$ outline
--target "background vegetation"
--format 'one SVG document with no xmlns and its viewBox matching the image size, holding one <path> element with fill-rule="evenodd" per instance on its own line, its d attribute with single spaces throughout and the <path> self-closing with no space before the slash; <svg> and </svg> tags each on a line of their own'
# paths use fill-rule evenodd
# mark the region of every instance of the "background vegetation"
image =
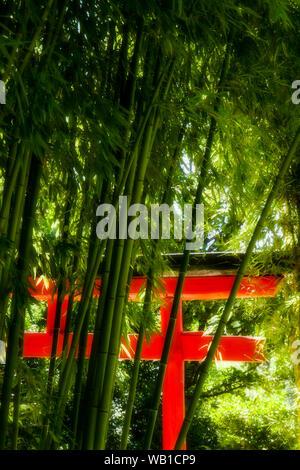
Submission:
<svg viewBox="0 0 300 470">
<path fill-rule="evenodd" d="M 277 189 L 261 232 L 255 237 L 254 254 L 246 270 L 259 274 L 259 265 L 273 273 L 286 272 L 284 287 L 277 299 L 237 301 L 224 329 L 226 334 L 264 334 L 269 349 L 266 365 L 223 368 L 214 364 L 209 370 L 188 437 L 189 448 L 292 449 L 299 447 L 299 366 L 291 361 L 291 345 L 299 336 L 300 161 L 297 146 L 300 107 L 291 103 L 291 83 L 299 77 L 300 1 L 274 0 L 125 1 L 29 0 L 25 1 L 3 0 L 0 13 L 0 79 L 6 83 L 6 104 L 0 107 L 0 336 L 7 344 L 7 366 L 0 366 L 1 403 L 0 420 L 0 447 L 16 449 L 95 449 L 127 447 L 135 448 L 160 447 L 160 384 L 164 371 L 162 364 L 117 363 L 121 332 L 139 331 L 141 338 L 155 329 L 152 301 L 160 274 L 168 269 L 161 253 L 183 252 L 185 242 L 138 240 L 99 241 L 96 236 L 96 208 L 102 201 L 116 204 L 120 195 L 128 195 L 128 203 L 205 203 L 205 241 L 203 250 L 245 252 L 272 186 Z M 43 330 L 46 309 L 28 296 L 28 278 L 39 275 L 55 280 L 58 293 L 55 332 L 50 360 L 22 359 L 23 330 Z M 225 304 L 186 304 L 186 327 L 215 333 Z M 62 300 L 69 294 L 68 322 L 74 334 L 70 353 L 55 359 Z M 148 278 L 145 300 L 139 309 L 127 303 L 128 286 L 135 267 Z M 187 401 L 191 401 L 202 367 L 196 364 L 186 366 Z M 101 297 L 97 305 L 90 300 L 94 282 L 100 270 L 103 274 Z M 83 359 L 87 330 L 95 331 L 95 339 L 90 361 Z M 289 149 L 292 160 L 281 181 L 275 179 Z M 284 266 L 269 262 L 275 252 L 286 262 Z M 81 303 L 73 302 L 75 289 L 82 290 Z M 134 410 L 124 417 L 127 396 Z M 186 253 L 183 274 L 190 262 Z M 139 376 L 137 387 L 129 381 Z M 146 409 L 155 409 L 150 420 Z M 80 342 L 79 359 L 74 357 Z"/>
</svg>

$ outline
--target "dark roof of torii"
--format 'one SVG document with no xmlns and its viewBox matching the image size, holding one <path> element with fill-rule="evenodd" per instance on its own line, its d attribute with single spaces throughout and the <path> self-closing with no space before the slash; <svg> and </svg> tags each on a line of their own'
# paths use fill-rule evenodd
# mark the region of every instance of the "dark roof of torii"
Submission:
<svg viewBox="0 0 300 470">
<path fill-rule="evenodd" d="M 190 262 L 187 276 L 207 276 L 230 275 L 235 275 L 240 264 L 245 254 L 244 253 L 218 252 L 209 252 L 205 253 L 190 253 Z M 256 253 L 252 256 L 248 274 L 255 273 L 255 275 L 265 275 L 269 274 L 280 275 L 289 272 L 294 268 L 295 260 L 290 256 L 275 251 L 273 254 L 267 256 L 264 254 Z M 176 276 L 180 267 L 183 255 L 182 253 L 168 253 L 161 256 L 167 259 L 167 263 Z M 135 276 L 144 274 L 135 269 Z M 170 273 L 165 274 L 170 276 Z"/>
</svg>

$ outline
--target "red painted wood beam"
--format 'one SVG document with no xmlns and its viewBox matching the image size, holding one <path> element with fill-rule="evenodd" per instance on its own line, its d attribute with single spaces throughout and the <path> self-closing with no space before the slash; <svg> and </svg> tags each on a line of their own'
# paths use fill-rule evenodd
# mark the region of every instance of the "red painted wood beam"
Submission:
<svg viewBox="0 0 300 470">
<path fill-rule="evenodd" d="M 215 277 L 209 276 L 207 277 L 188 277 L 185 279 L 182 296 L 182 300 L 207 300 L 226 299 L 229 294 L 236 276 L 217 276 Z M 280 286 L 281 277 L 271 276 L 263 276 L 259 277 L 245 277 L 242 282 L 237 296 L 241 298 L 262 297 L 271 297 L 275 296 Z M 54 283 L 50 281 L 46 284 L 42 277 L 34 281 L 30 279 L 32 287 L 29 289 L 32 295 L 38 300 L 48 300 L 53 294 L 55 287 Z M 160 289 L 160 297 L 170 297 L 174 296 L 177 280 L 175 277 L 166 277 L 160 280 L 165 290 Z M 138 295 L 145 284 L 145 278 L 137 277 L 132 280 L 130 292 L 129 296 L 130 300 L 137 300 Z M 98 279 L 95 284 L 94 295 L 98 297 L 101 283 Z M 80 299 L 80 293 L 77 293 L 77 298 Z"/>
</svg>

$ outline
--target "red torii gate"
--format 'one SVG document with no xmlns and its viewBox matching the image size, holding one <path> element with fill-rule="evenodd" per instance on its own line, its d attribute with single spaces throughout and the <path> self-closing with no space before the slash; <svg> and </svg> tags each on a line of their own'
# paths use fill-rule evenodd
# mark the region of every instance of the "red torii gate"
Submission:
<svg viewBox="0 0 300 470">
<path fill-rule="evenodd" d="M 187 277 L 185 280 L 176 327 L 171 349 L 163 387 L 163 450 L 169 450 L 173 449 L 184 418 L 185 411 L 184 388 L 184 361 L 201 361 L 205 358 L 212 336 L 204 336 L 203 332 L 189 332 L 183 331 L 182 315 L 182 300 L 207 300 L 226 299 L 230 292 L 235 276 L 228 276 Z M 46 332 L 42 333 L 25 332 L 24 341 L 23 357 L 50 358 L 51 350 L 57 298 L 57 294 L 53 294 L 53 282 L 46 286 L 43 278 L 33 281 L 35 288 L 30 290 L 33 297 L 39 300 L 46 300 L 48 304 L 47 323 Z M 263 348 L 264 342 L 261 338 L 234 336 L 223 336 L 218 349 L 215 360 L 245 362 L 264 362 Z M 162 352 L 164 339 L 176 286 L 177 278 L 167 277 L 162 280 L 165 290 L 162 294 L 164 298 L 164 304 L 161 308 L 161 326 L 162 334 L 153 334 L 149 344 L 145 341 L 143 346 L 142 355 L 142 360 L 159 360 Z M 281 278 L 273 276 L 263 276 L 259 277 L 244 277 L 238 293 L 238 298 L 265 297 L 274 297 L 278 291 Z M 123 338 L 120 354 L 120 359 L 126 360 L 134 357 L 137 340 L 137 335 L 130 335 L 126 343 Z M 68 296 L 62 305 L 62 314 L 57 354 L 61 355 L 65 328 Z M 137 277 L 132 280 L 129 300 L 139 300 L 138 295 L 145 282 L 145 278 Z M 86 357 L 90 356 L 93 334 L 88 334 Z M 100 281 L 96 281 L 94 292 L 94 296 L 99 296 Z"/>
</svg>

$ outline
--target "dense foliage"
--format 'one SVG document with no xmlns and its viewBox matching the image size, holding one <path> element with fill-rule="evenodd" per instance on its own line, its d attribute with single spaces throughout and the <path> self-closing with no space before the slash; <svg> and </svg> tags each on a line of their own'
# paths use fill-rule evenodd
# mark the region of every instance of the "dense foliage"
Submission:
<svg viewBox="0 0 300 470">
<path fill-rule="evenodd" d="M 153 302 L 161 274 L 169 270 L 164 253 L 183 252 L 182 283 L 189 264 L 189 254 L 184 251 L 184 240 L 98 239 L 96 235 L 96 209 L 100 203 L 118 204 L 119 196 L 126 195 L 128 204 L 205 204 L 205 252 L 247 252 L 246 261 L 240 273 L 285 273 L 284 286 L 276 299 L 239 300 L 232 306 L 223 302 L 193 303 L 185 306 L 185 327 L 217 334 L 262 335 L 267 339 L 267 363 L 260 365 L 229 367 L 189 363 L 186 368 L 187 404 L 200 395 L 188 437 L 188 445 L 194 449 L 296 449 L 299 445 L 299 409 L 300 367 L 291 357 L 292 346 L 299 337 L 300 201 L 299 106 L 291 102 L 292 82 L 299 79 L 300 9 L 299 0 L 239 0 L 157 1 L 145 0 L 99 1 L 57 0 L 25 1 L 3 0 L 0 12 L 0 78 L 6 85 L 6 104 L 0 104 L 0 337 L 7 345 L 6 365 L 0 365 L 1 404 L 0 419 L 0 448 L 47 449 L 86 449 L 125 448 L 161 447 L 160 393 L 165 371 L 163 359 L 159 364 L 140 364 L 138 355 L 134 363 L 118 363 L 121 336 L 135 330 L 142 340 L 157 329 L 156 312 Z M 28 296 L 29 277 L 42 276 L 55 281 L 58 298 L 51 359 L 22 359 L 23 330 L 42 331 L 45 326 L 45 305 Z M 128 303 L 128 285 L 136 269 L 148 279 L 141 306 Z M 56 358 L 62 304 L 69 295 L 68 326 L 63 357 Z M 101 271 L 102 281 L 100 301 L 92 300 L 93 284 Z M 84 358 L 88 330 L 96 335 L 89 361 Z M 179 290 L 171 314 L 177 319 Z M 74 332 L 71 347 L 67 355 L 68 332 Z M 81 302 L 75 302 L 75 291 L 82 291 Z M 274 260 L 274 252 L 282 260 L 279 266 Z"/>
</svg>

